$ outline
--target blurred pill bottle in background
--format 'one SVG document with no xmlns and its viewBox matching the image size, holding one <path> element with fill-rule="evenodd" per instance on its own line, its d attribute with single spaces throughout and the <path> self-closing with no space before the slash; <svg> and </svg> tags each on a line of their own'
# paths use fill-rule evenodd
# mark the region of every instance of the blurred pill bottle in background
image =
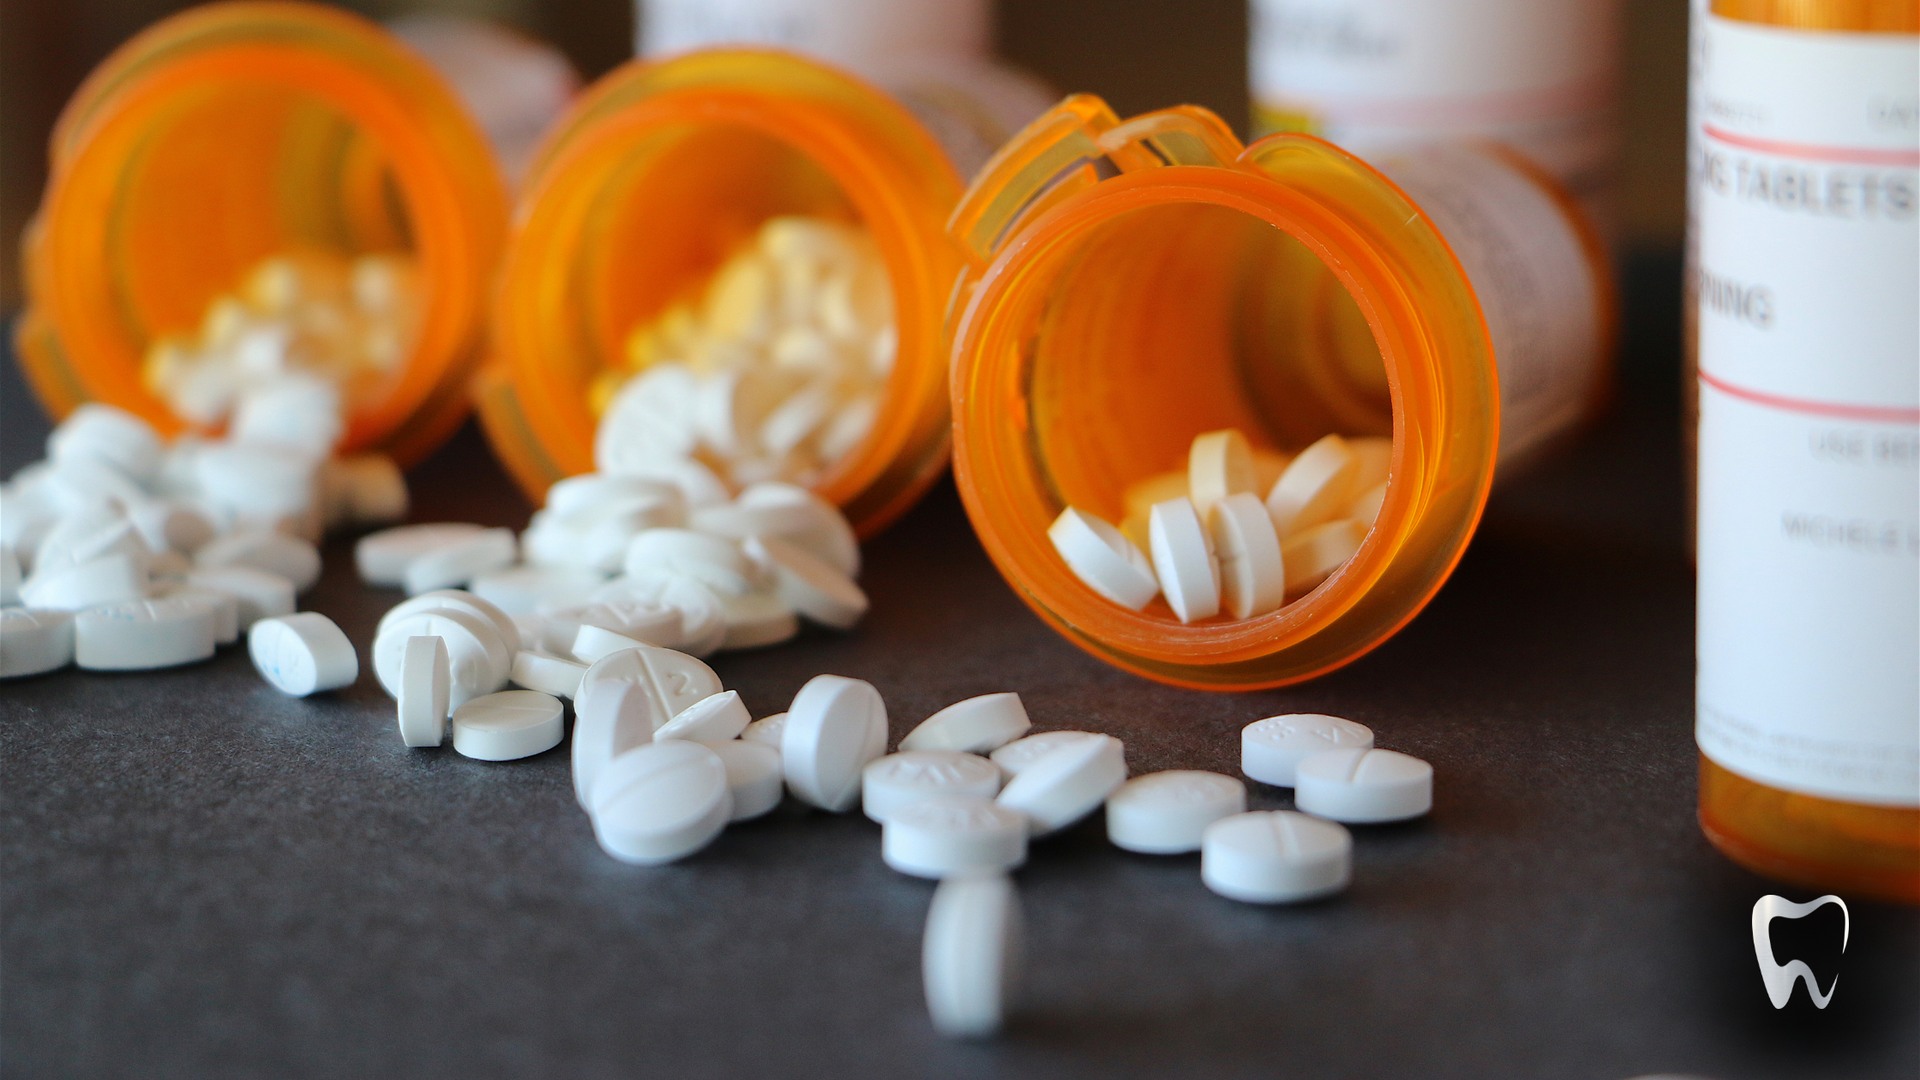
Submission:
<svg viewBox="0 0 1920 1080">
<path fill-rule="evenodd" d="M 472 17 L 445 13 L 415 13 L 388 22 L 389 29 L 431 63 L 447 79 L 493 146 L 508 184 L 517 187 L 530 164 L 539 141 L 579 91 L 579 79 L 570 62 L 557 48 L 497 22 Z"/>
<path fill-rule="evenodd" d="M 975 178 L 951 225 L 969 260 L 953 326 L 954 467 L 959 488 L 983 545 L 1019 596 L 1066 638 L 1118 667 L 1161 681 L 1204 689 L 1249 689 L 1302 681 L 1356 659 L 1402 628 L 1439 589 L 1471 538 L 1492 480 L 1573 431 L 1606 396 L 1614 314 L 1602 247 L 1556 184 L 1505 148 L 1456 143 L 1391 152 L 1370 164 L 1316 137 L 1283 133 L 1244 147 L 1214 114 L 1190 105 L 1120 120 L 1096 97 L 1067 99 L 1020 134 Z M 1159 598 L 1136 613 L 1095 594 L 1059 558 L 1047 530 L 1066 505 L 1118 522 L 1127 486 L 1184 465 L 1196 434 L 1233 427 L 1260 449 L 1295 452 L 1328 433 L 1393 437 L 1386 500 L 1355 556 L 1317 588 L 1277 611 L 1245 620 L 1181 623 Z"/>
<path fill-rule="evenodd" d="M 1294 130 L 1322 136 L 1369 160 L 1384 148 L 1441 139 L 1474 137 L 1500 140 L 1533 159 L 1570 190 L 1607 236 L 1611 232 L 1619 173 L 1619 116 L 1620 14 L 1618 0 L 1250 0 L 1249 69 L 1254 135 Z"/>
<path fill-rule="evenodd" d="M 1695 205 L 1698 396 L 1698 742 L 1701 752 L 1700 819 L 1708 837 L 1734 860 L 1764 875 L 1812 887 L 1920 902 L 1920 338 L 1920 5 L 1859 0 L 1714 0 L 1692 54 L 1700 86 Z"/>
<path fill-rule="evenodd" d="M 173 339 L 216 337 L 236 301 L 216 299 L 285 282 L 284 276 L 255 274 L 264 262 L 286 255 L 285 265 L 404 267 L 408 296 L 418 299 L 407 340 L 389 342 L 382 365 L 357 372 L 345 387 L 343 451 L 382 450 L 406 465 L 438 447 L 466 415 L 489 281 L 506 227 L 506 196 L 489 146 L 443 78 L 385 29 L 335 7 L 292 2 L 237 2 L 205 5 L 165 19 L 130 39 L 94 70 L 63 111 L 50 141 L 49 183 L 21 244 L 27 304 L 15 327 L 18 356 L 35 392 L 56 420 L 84 401 L 103 401 L 139 414 L 167 435 L 220 427 L 219 404 L 198 415 L 154 388 L 155 350 Z M 284 340 L 263 339 L 240 363 L 283 363 Z"/>
</svg>

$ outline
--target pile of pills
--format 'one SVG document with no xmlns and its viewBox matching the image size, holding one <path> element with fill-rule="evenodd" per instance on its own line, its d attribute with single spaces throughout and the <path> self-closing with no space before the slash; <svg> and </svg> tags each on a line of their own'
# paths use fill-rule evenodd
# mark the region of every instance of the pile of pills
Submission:
<svg viewBox="0 0 1920 1080">
<path fill-rule="evenodd" d="M 1317 587 L 1356 554 L 1385 500 L 1391 440 L 1327 435 L 1292 458 L 1251 448 L 1243 433 L 1228 429 L 1199 435 L 1191 445 L 1188 470 L 1154 476 L 1130 486 L 1125 494 L 1126 518 L 1119 527 L 1079 508 L 1066 507 L 1048 530 L 1055 549 L 1077 577 L 1105 599 L 1137 612 L 1161 595 L 1176 618 L 1186 624 L 1222 615 L 1241 620 L 1272 612 Z"/>
<path fill-rule="evenodd" d="M 631 476 L 671 475 L 691 462 L 715 473 L 732 488 L 769 480 L 811 485 L 866 438 L 878 415 L 897 347 L 890 279 L 877 247 L 863 228 L 826 219 L 790 216 L 768 219 L 754 238 L 713 273 L 699 297 L 679 302 L 630 333 L 625 370 L 607 370 L 590 388 L 589 403 L 599 419 L 595 447 L 596 466 L 602 473 Z"/>
</svg>

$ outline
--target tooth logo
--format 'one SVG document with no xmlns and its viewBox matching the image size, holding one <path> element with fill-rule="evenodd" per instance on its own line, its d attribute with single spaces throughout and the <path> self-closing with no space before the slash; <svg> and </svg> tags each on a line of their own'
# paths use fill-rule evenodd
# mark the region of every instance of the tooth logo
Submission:
<svg viewBox="0 0 1920 1080">
<path fill-rule="evenodd" d="M 1804 960 L 1793 960 L 1782 966 L 1773 955 L 1769 931 L 1770 922 L 1776 918 L 1799 919 L 1829 903 L 1839 905 L 1843 918 L 1842 954 L 1845 949 L 1850 928 L 1850 915 L 1844 901 L 1838 896 L 1829 894 L 1807 903 L 1793 903 L 1780 896 L 1769 894 L 1757 900 L 1752 910 L 1752 932 L 1757 962 L 1768 995 L 1775 1009 L 1783 1009 L 1790 999 L 1795 983 L 1804 979 L 1810 999 L 1821 1009 L 1826 1008 L 1837 986 L 1837 973 L 1824 994 L 1820 992 L 1814 973 Z"/>
</svg>

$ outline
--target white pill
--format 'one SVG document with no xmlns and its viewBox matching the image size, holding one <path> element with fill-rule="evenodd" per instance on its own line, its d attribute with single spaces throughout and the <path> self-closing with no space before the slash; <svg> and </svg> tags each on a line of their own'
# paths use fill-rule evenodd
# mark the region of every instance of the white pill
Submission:
<svg viewBox="0 0 1920 1080">
<path fill-rule="evenodd" d="M 1282 903 L 1313 899 L 1344 889 L 1350 879 L 1352 840 L 1345 827 L 1294 811 L 1244 812 L 1215 822 L 1206 829 L 1202 842 L 1202 878 L 1207 887 L 1221 896 L 1249 903 Z"/>
<path fill-rule="evenodd" d="M 404 583 L 406 567 L 415 559 L 431 551 L 482 532 L 482 526 L 468 523 L 436 523 L 401 526 L 372 533 L 359 540 L 355 548 L 356 567 L 364 581 L 374 586 L 397 587 Z"/>
<path fill-rule="evenodd" d="M 593 626 L 616 636 L 661 647 L 674 647 L 682 635 L 682 615 L 676 608 L 615 601 L 606 601 L 550 612 L 544 637 L 558 643 L 562 651 L 571 652 L 582 628 Z"/>
<path fill-rule="evenodd" d="M 775 747 L 736 739 L 724 742 L 706 744 L 721 759 L 726 771 L 732 804 L 731 821 L 741 821 L 759 817 L 773 810 L 780 802 L 784 792 L 784 779 L 779 752 Z"/>
<path fill-rule="evenodd" d="M 1310 591 L 1346 564 L 1359 549 L 1368 531 L 1367 525 L 1349 518 L 1324 523 L 1296 532 L 1285 540 L 1282 548 L 1287 577 L 1287 591 L 1290 596 Z"/>
<path fill-rule="evenodd" d="M 1108 522 L 1069 506 L 1055 520 L 1047 532 L 1057 552 L 1079 579 L 1103 598 L 1132 610 L 1140 610 L 1161 591 L 1151 562 L 1135 545 Z"/>
<path fill-rule="evenodd" d="M 1264 501 L 1281 539 L 1328 520 L 1348 502 L 1353 493 L 1352 484 L 1360 463 L 1339 435 L 1329 434 L 1312 444 L 1291 461 Z"/>
<path fill-rule="evenodd" d="M 187 586 L 226 594 L 235 600 L 237 612 L 238 630 L 245 631 L 260 619 L 294 613 L 296 603 L 294 584 L 280 575 L 250 567 L 229 566 L 216 569 L 197 569 L 190 571 L 186 578 Z"/>
<path fill-rule="evenodd" d="M 509 690 L 477 697 L 455 708 L 451 717 L 454 749 L 466 757 L 491 761 L 515 760 L 541 753 L 560 744 L 565 734 L 562 702 L 551 695 L 529 690 Z"/>
<path fill-rule="evenodd" d="M 47 455 L 54 462 L 85 460 L 109 466 L 137 481 L 150 480 L 158 470 L 164 454 L 163 447 L 153 428 L 139 417 L 116 407 L 91 401 L 75 408 L 48 436 Z"/>
<path fill-rule="evenodd" d="M 810 620 L 837 629 L 849 629 L 867 612 L 869 605 L 868 597 L 851 579 L 826 562 L 794 543 L 775 537 L 753 537 L 746 542 L 747 553 L 773 570 L 777 581 L 777 596 L 791 608 Z"/>
<path fill-rule="evenodd" d="M 711 843 L 731 818 L 733 806 L 725 762 L 711 748 L 695 742 L 673 741 L 642 745 L 622 754 L 610 762 L 594 788 L 590 810 L 598 843 L 613 857 L 633 864 L 656 865 L 686 856 Z"/>
<path fill-rule="evenodd" d="M 1232 495 L 1254 492 L 1255 473 L 1251 449 L 1244 435 L 1236 429 L 1226 429 L 1197 436 L 1190 445 L 1187 494 L 1202 521 L 1207 519 L 1215 503 Z"/>
<path fill-rule="evenodd" d="M 571 659 L 523 649 L 515 654 L 510 675 L 511 682 L 524 688 L 571 700 L 577 696 L 581 681 L 589 665 Z"/>
<path fill-rule="evenodd" d="M 863 770 L 861 799 L 863 811 L 871 820 L 884 823 L 891 814 L 912 803 L 943 795 L 963 795 L 991 800 L 1000 790 L 1002 776 L 999 769 L 987 758 L 970 753 L 937 751 L 906 751 L 885 756 L 868 763 Z"/>
<path fill-rule="evenodd" d="M 352 643 L 332 620 L 315 611 L 259 620 L 248 631 L 249 656 L 263 678 L 283 693 L 298 697 L 351 685 L 358 677 L 358 659 Z"/>
<path fill-rule="evenodd" d="M 315 506 L 317 459 L 303 451 L 270 445 L 221 442 L 204 445 L 195 460 L 195 474 L 201 491 L 210 502 L 227 512 L 252 519 L 272 519 L 301 513 Z"/>
<path fill-rule="evenodd" d="M 639 647 L 650 643 L 641 639 L 614 632 L 599 626 L 583 623 L 579 627 L 568 650 L 578 660 L 590 664 L 616 652 Z"/>
<path fill-rule="evenodd" d="M 1357 749 L 1328 750 L 1305 758 L 1298 764 L 1295 791 L 1296 806 L 1302 811 L 1332 820 L 1355 823 L 1395 822 L 1420 816 L 1431 810 L 1433 770 L 1429 762 L 1388 749 Z"/>
<path fill-rule="evenodd" d="M 517 546 L 514 531 L 504 528 L 486 529 L 429 551 L 409 562 L 403 574 L 403 584 L 410 595 L 418 595 L 429 591 L 461 586 L 480 575 L 511 566 L 517 557 Z"/>
<path fill-rule="evenodd" d="M 684 524 L 686 512 L 684 497 L 677 487 L 667 482 L 636 477 L 614 476 L 596 473 L 585 473 L 562 479 L 548 488 L 544 508 L 560 516 L 598 516 L 615 507 L 623 508 L 643 505 L 668 508 L 667 517 L 677 519 L 652 521 L 646 527 Z"/>
<path fill-rule="evenodd" d="M 740 734 L 743 741 L 762 743 L 778 750 L 783 742 L 787 712 L 780 712 L 754 721 Z"/>
<path fill-rule="evenodd" d="M 64 667 L 74 659 L 74 617 L 66 611 L 8 607 L 0 610 L 0 678 L 27 676 Z"/>
<path fill-rule="evenodd" d="M 1004 871 L 1019 867 L 1026 859 L 1028 824 L 1023 814 L 977 794 L 949 793 L 929 796 L 898 806 L 883 819 L 883 860 L 894 870 L 915 876 L 938 879 L 960 874 Z"/>
<path fill-rule="evenodd" d="M 391 608 L 383 615 L 376 629 L 376 636 L 390 624 L 408 616 L 421 612 L 443 610 L 459 611 L 475 616 L 493 627 L 510 654 L 519 650 L 523 645 L 519 636 L 518 624 L 501 609 L 473 593 L 454 589 L 442 589 L 425 593 L 405 600 Z"/>
<path fill-rule="evenodd" d="M 699 580 L 676 571 L 654 570 L 641 575 L 623 577 L 598 590 L 591 599 L 594 604 L 629 603 L 635 611 L 671 609 L 679 615 L 680 625 L 679 636 L 671 647 L 692 655 L 703 656 L 717 650 L 724 641 L 726 632 L 724 609 L 716 592 Z"/>
<path fill-rule="evenodd" d="M 1176 498 L 1154 505 L 1149 516 L 1149 532 L 1152 562 L 1163 593 L 1177 618 L 1185 624 L 1217 615 L 1220 605 L 1220 579 L 1211 538 L 1201 523 L 1191 501 L 1185 498 Z"/>
<path fill-rule="evenodd" d="M 96 670 L 142 670 L 180 665 L 206 659 L 214 655 L 214 614 L 209 607 L 186 600 L 160 598 L 90 608 L 77 614 L 74 624 L 75 660 L 79 667 Z"/>
<path fill-rule="evenodd" d="M 1042 836 L 1069 826 L 1097 809 L 1108 795 L 1128 779 L 1122 742 L 1110 736 L 1097 735 L 1090 738 L 1070 741 L 1050 751 L 1015 774 L 998 796 L 999 803 L 1026 814 L 1033 836 Z"/>
<path fill-rule="evenodd" d="M 225 536 L 205 544 L 195 554 L 195 566 L 206 569 L 216 569 L 234 566 L 244 566 L 273 573 L 292 582 L 296 592 L 303 592 L 317 582 L 321 567 L 320 553 L 313 545 L 299 538 L 269 531 L 246 531 Z"/>
<path fill-rule="evenodd" d="M 76 611 L 98 606 L 128 602 L 143 597 L 149 585 L 143 561 L 125 553 L 114 553 L 82 564 L 35 572 L 21 586 L 20 599 L 25 606 L 42 609 Z"/>
<path fill-rule="evenodd" d="M 1282 607 L 1286 594 L 1286 578 L 1279 539 L 1265 509 L 1257 496 L 1242 492 L 1225 497 L 1213 505 L 1210 521 L 1211 536 L 1218 561 L 1223 605 L 1234 618 L 1247 619 Z"/>
<path fill-rule="evenodd" d="M 949 1038 L 979 1038 L 996 1034 L 1012 1005 L 1020 967 L 1022 931 L 1018 898 L 1012 882 L 1006 875 L 961 875 L 943 880 L 933 895 L 923 939 L 923 981 L 930 1018 L 937 1032 Z"/>
<path fill-rule="evenodd" d="M 216 646 L 235 643 L 239 636 L 239 601 L 229 593 L 187 584 L 183 581 L 164 590 L 161 595 L 203 605 L 213 613 Z"/>
<path fill-rule="evenodd" d="M 794 510 L 805 516 L 785 523 L 773 533 L 807 550 L 850 578 L 858 577 L 861 563 L 858 540 L 851 526 L 836 506 L 805 488 L 789 483 L 769 481 L 752 484 L 745 488 L 735 503 L 746 510 Z"/>
<path fill-rule="evenodd" d="M 1032 726 L 1018 693 L 1004 692 L 978 696 L 960 701 L 937 712 L 917 726 L 900 741 L 900 749 L 909 751 L 932 750 L 949 750 L 972 754 L 987 754 L 1023 736 Z"/>
<path fill-rule="evenodd" d="M 734 596 L 751 591 L 756 584 L 754 571 L 738 542 L 684 528 L 656 528 L 643 531 L 634 536 L 628 547 L 624 562 L 625 573 L 632 578 L 657 570 L 674 571 L 691 577 L 723 596 Z"/>
<path fill-rule="evenodd" d="M 820 675 L 807 682 L 795 697 L 788 710 L 781 745 L 783 767 L 789 788 L 804 802 L 835 813 L 850 810 L 860 794 L 863 766 L 884 753 L 887 736 L 887 714 L 881 695 L 869 682 L 839 676 Z"/>
<path fill-rule="evenodd" d="M 1242 771 L 1256 781 L 1282 787 L 1293 787 L 1298 763 L 1311 755 L 1334 749 L 1365 749 L 1374 746 L 1374 733 L 1366 726 L 1344 719 L 1322 714 L 1283 714 L 1254 722 L 1243 729 L 1241 741 Z"/>
<path fill-rule="evenodd" d="M 415 636 L 408 639 L 402 653 L 399 691 L 397 695 L 397 715 L 399 730 L 404 744 L 409 747 L 438 747 L 444 739 L 447 718 L 451 710 L 451 677 L 449 656 L 444 639 L 436 636 Z"/>
<path fill-rule="evenodd" d="M 475 576 L 468 590 L 491 603 L 510 616 L 530 615 L 584 605 L 592 593 L 606 583 L 606 578 L 600 573 L 585 568 L 552 566 L 515 566 Z"/>
<path fill-rule="evenodd" d="M 722 691 L 691 704 L 654 732 L 655 741 L 678 739 L 711 744 L 735 740 L 751 722 L 751 717 L 737 691 Z"/>
<path fill-rule="evenodd" d="M 1237 779 L 1206 771 L 1172 770 L 1134 777 L 1112 793 L 1105 804 L 1109 840 L 1122 849 L 1149 854 L 1174 854 L 1200 850 L 1205 829 L 1216 820 L 1246 811 L 1246 786 Z"/>
<path fill-rule="evenodd" d="M 798 618 L 793 609 L 776 594 L 762 592 L 753 592 L 721 599 L 727 633 L 720 649 L 727 651 L 766 647 L 790 640 L 800 632 Z"/>
<path fill-rule="evenodd" d="M 1017 776 L 1033 763 L 1060 746 L 1096 737 L 1095 733 L 1070 730 L 1041 732 L 1016 740 L 992 751 L 988 756 L 1009 777 Z"/>
<path fill-rule="evenodd" d="M 624 752 L 651 742 L 653 730 L 669 720 L 651 693 L 638 682 L 593 679 L 591 667 L 575 703 L 576 716 L 570 760 L 576 798 L 583 808 L 589 807 L 594 783 L 607 764 Z"/>
<path fill-rule="evenodd" d="M 489 622 L 463 611 L 447 609 L 414 613 L 387 625 L 377 634 L 372 651 L 375 672 L 384 690 L 397 699 L 401 664 L 408 639 L 419 635 L 444 637 L 449 656 L 452 683 L 449 697 L 454 709 L 472 699 L 501 690 L 511 673 L 512 655 Z"/>
</svg>

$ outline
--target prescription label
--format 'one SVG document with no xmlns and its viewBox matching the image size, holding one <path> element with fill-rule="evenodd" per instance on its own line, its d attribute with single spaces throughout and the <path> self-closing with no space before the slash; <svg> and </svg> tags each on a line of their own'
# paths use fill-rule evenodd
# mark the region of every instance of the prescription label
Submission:
<svg viewBox="0 0 1920 1080">
<path fill-rule="evenodd" d="M 1699 157 L 1694 177 L 1699 234 L 1694 296 L 1699 368 L 1697 739 L 1703 753 L 1730 771 L 1776 788 L 1856 802 L 1920 806 L 1920 108 L 1920 40 L 1913 36 L 1786 30 L 1709 16 L 1694 55 L 1700 68 Z"/>
</svg>

